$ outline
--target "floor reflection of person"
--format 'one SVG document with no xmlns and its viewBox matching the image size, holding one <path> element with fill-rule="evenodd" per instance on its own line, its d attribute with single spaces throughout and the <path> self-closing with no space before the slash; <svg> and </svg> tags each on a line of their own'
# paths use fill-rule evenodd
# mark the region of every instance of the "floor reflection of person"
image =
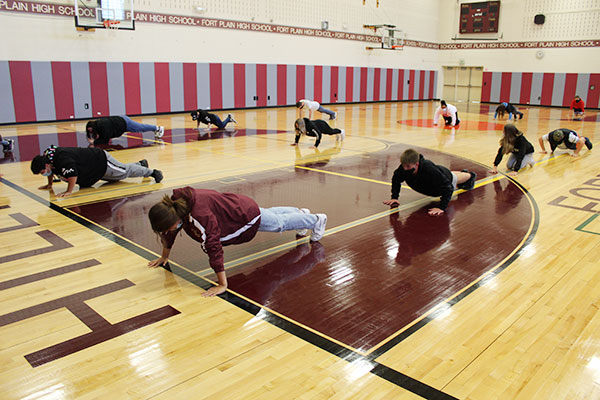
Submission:
<svg viewBox="0 0 600 400">
<path fill-rule="evenodd" d="M 497 214 L 503 215 L 507 213 L 511 210 L 517 207 L 524 195 L 523 191 L 515 185 L 505 180 L 501 181 L 496 180 L 493 183 L 495 194 L 495 209 Z"/>
<path fill-rule="evenodd" d="M 305 243 L 300 244 L 292 250 L 287 252 L 281 256 L 255 269 L 248 273 L 243 273 L 237 274 L 229 278 L 229 285 L 235 291 L 264 305 L 278 288 L 285 284 L 301 277 L 310 271 L 316 265 L 325 260 L 325 250 L 322 244 L 318 242 Z"/>
<path fill-rule="evenodd" d="M 333 156 L 340 153 L 342 149 L 338 141 L 334 147 L 323 150 L 322 151 L 316 148 L 315 148 L 313 153 L 306 155 L 302 155 L 300 146 L 296 146 L 295 150 L 296 156 L 295 165 L 305 166 L 310 167 L 321 167 L 327 165 L 331 160 Z"/>
<path fill-rule="evenodd" d="M 221 193 L 213 190 L 186 188 L 174 189 L 172 197 L 166 196 L 149 210 L 148 215 L 153 231 L 161 236 L 162 253 L 160 258 L 149 262 L 150 267 L 165 265 L 169 258 L 170 252 L 178 233 L 183 229 L 190 237 L 201 244 L 202 250 L 208 254 L 210 265 L 217 275 L 218 285 L 204 292 L 203 296 L 214 296 L 226 291 L 228 284 L 224 266 L 223 246 L 245 243 L 253 239 L 258 231 L 279 232 L 295 230 L 301 235 L 305 235 L 307 230 L 312 230 L 311 241 L 319 241 L 325 233 L 327 218 L 326 214 L 313 214 L 307 209 L 300 209 L 293 207 L 282 207 L 260 208 L 254 200 L 246 196 L 232 193 Z"/>
</svg>

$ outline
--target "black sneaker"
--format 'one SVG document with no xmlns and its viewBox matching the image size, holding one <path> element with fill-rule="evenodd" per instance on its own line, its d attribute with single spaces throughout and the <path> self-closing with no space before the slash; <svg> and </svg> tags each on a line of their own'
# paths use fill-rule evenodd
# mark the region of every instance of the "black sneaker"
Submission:
<svg viewBox="0 0 600 400">
<path fill-rule="evenodd" d="M 5 152 L 12 152 L 14 149 L 14 140 L 12 139 L 7 139 L 8 144 L 7 145 L 4 149 Z"/>
<path fill-rule="evenodd" d="M 145 159 L 141 159 L 143 160 L 138 161 L 138 164 L 146 168 L 148 168 L 148 164 L 149 165 L 147 160 Z"/>
<path fill-rule="evenodd" d="M 163 179 L 163 174 L 160 170 L 154 169 L 151 175 L 155 180 L 156 183 L 160 183 Z"/>
<path fill-rule="evenodd" d="M 589 151 L 590 150 L 591 150 L 593 146 L 590 140 L 588 139 L 590 138 L 585 137 L 585 144 Z"/>
<path fill-rule="evenodd" d="M 461 171 L 464 172 L 469 172 L 471 176 L 467 181 L 459 185 L 456 186 L 459 188 L 465 190 L 472 190 L 474 187 L 477 175 L 475 172 L 470 172 L 466 170 Z"/>
</svg>

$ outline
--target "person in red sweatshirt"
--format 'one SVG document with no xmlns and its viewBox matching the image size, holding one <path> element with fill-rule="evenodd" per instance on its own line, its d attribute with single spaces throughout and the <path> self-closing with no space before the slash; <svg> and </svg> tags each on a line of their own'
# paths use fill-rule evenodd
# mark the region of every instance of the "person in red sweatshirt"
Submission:
<svg viewBox="0 0 600 400">
<path fill-rule="evenodd" d="M 571 112 L 571 117 L 574 119 L 582 119 L 584 115 L 584 109 L 585 105 L 584 101 L 579 97 L 581 96 L 576 95 L 574 99 L 572 100 L 570 108 Z"/>
<path fill-rule="evenodd" d="M 311 214 L 310 210 L 287 207 L 260 208 L 254 200 L 246 196 L 232 193 L 221 193 L 213 190 L 188 188 L 175 189 L 172 196 L 166 196 L 149 210 L 148 215 L 153 231 L 160 235 L 162 244 L 162 252 L 161 257 L 148 263 L 150 267 L 164 266 L 167 262 L 177 234 L 183 229 L 190 237 L 200 243 L 202 250 L 208 254 L 210 264 L 217 276 L 218 284 L 203 293 L 204 297 L 214 296 L 225 292 L 227 288 L 227 279 L 224 266 L 223 246 L 245 243 L 253 239 L 258 231 L 278 232 L 294 230 L 301 235 L 306 235 L 308 229 L 312 230 L 311 241 L 318 241 L 324 236 L 327 219 L 326 214 Z"/>
</svg>

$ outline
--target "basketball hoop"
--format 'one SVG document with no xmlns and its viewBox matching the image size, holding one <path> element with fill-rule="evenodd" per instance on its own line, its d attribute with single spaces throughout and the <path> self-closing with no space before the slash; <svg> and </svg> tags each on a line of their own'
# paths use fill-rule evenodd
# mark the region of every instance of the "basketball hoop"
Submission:
<svg viewBox="0 0 600 400">
<path fill-rule="evenodd" d="M 394 50 L 403 50 L 403 47 L 405 46 L 401 45 L 394 45 L 390 47 Z"/>
<path fill-rule="evenodd" d="M 120 22 L 121 21 L 115 20 L 104 20 L 102 23 L 105 29 L 116 30 L 118 30 Z"/>
</svg>

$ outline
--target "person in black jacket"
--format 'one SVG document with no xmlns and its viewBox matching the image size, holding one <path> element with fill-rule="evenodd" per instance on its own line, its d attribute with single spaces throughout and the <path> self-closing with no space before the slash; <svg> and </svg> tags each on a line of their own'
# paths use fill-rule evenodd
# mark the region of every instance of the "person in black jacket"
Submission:
<svg viewBox="0 0 600 400">
<path fill-rule="evenodd" d="M 503 118 L 505 113 L 509 113 L 509 122 L 512 118 L 513 113 L 515 116 L 515 121 L 519 115 L 519 119 L 523 119 L 523 113 L 519 111 L 518 110 L 515 106 L 509 103 L 505 102 L 503 102 L 497 107 L 494 118 L 495 120 L 498 115 L 501 118 Z"/>
<path fill-rule="evenodd" d="M 579 137 L 576 131 L 564 128 L 561 128 L 539 137 L 539 142 L 541 149 L 541 153 L 547 154 L 544 143 L 544 141 L 548 141 L 550 145 L 551 153 L 554 153 L 555 149 L 558 148 L 564 150 L 573 150 L 572 157 L 578 157 L 580 152 L 584 145 L 590 150 L 594 147 L 588 137 Z"/>
<path fill-rule="evenodd" d="M 330 135 L 336 135 L 336 141 L 341 140 L 343 141 L 345 137 L 345 132 L 343 129 L 331 128 L 327 122 L 323 120 L 310 120 L 307 118 L 300 118 L 295 121 L 295 133 L 296 131 L 295 142 L 290 146 L 296 146 L 299 142 L 301 136 L 304 135 L 317 138 L 313 147 L 311 148 L 317 148 L 321 141 L 323 134 Z"/>
<path fill-rule="evenodd" d="M 499 142 L 500 146 L 493 164 L 495 164 L 490 172 L 494 174 L 498 173 L 497 168 L 505 154 L 510 154 L 507 164 L 507 168 L 512 171 L 507 175 L 516 176 L 521 167 L 528 164 L 533 168 L 535 161 L 533 158 L 534 149 L 532 144 L 525 138 L 523 132 L 519 131 L 514 124 L 506 124 L 503 131 L 503 135 Z"/>
<path fill-rule="evenodd" d="M 122 136 L 126 132 L 142 132 L 153 131 L 156 138 L 161 138 L 164 134 L 164 127 L 160 126 L 139 123 L 132 120 L 127 116 L 112 116 L 110 117 L 105 117 L 90 121 L 86 125 L 86 135 L 89 143 L 93 145 L 108 144 L 110 139 Z"/>
<path fill-rule="evenodd" d="M 394 171 L 392 182 L 391 200 L 383 201 L 384 204 L 395 207 L 399 205 L 399 196 L 402 182 L 406 182 L 408 186 L 417 192 L 428 196 L 441 197 L 440 206 L 429 209 L 428 214 L 434 216 L 442 215 L 445 211 L 455 189 L 471 190 L 474 186 L 477 175 L 475 172 L 470 172 L 466 169 L 461 171 L 451 171 L 445 167 L 437 165 L 426 159 L 414 149 L 408 149 L 401 156 L 401 165 Z"/>
<path fill-rule="evenodd" d="M 192 120 L 197 122 L 197 130 L 201 122 L 207 125 L 207 129 L 210 129 L 211 124 L 216 125 L 218 129 L 224 129 L 229 122 L 237 123 L 237 121 L 233 118 L 232 114 L 227 114 L 226 120 L 222 121 L 216 114 L 210 113 L 203 109 L 199 109 L 196 111 L 191 112 Z"/>
<path fill-rule="evenodd" d="M 100 180 L 116 181 L 131 177 L 153 177 L 158 184 L 164 177 L 160 170 L 148 168 L 148 163 L 145 159 L 135 163 L 125 164 L 118 161 L 105 151 L 98 148 L 86 148 L 50 146 L 43 154 L 34 157 L 30 167 L 33 174 L 40 174 L 47 177 L 48 181 L 46 185 L 39 187 L 40 191 L 52 189 L 54 175 L 67 182 L 68 186 L 66 191 L 55 196 L 64 197 L 71 195 L 76 183 L 81 187 L 88 187 Z"/>
</svg>

